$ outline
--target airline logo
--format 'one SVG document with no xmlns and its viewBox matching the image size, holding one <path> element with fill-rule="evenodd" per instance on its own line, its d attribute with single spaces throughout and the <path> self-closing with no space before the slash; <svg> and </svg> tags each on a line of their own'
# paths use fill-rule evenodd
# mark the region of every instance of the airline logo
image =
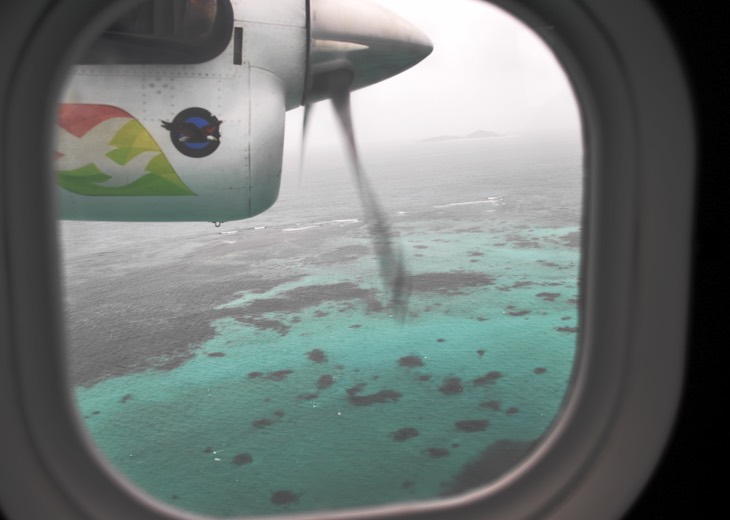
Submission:
<svg viewBox="0 0 730 520">
<path fill-rule="evenodd" d="M 217 149 L 220 143 L 220 126 L 222 122 L 208 111 L 198 107 L 192 107 L 181 112 L 170 122 L 162 121 L 162 127 L 170 132 L 171 141 L 178 151 L 189 157 L 200 158 L 210 155 Z"/>
<path fill-rule="evenodd" d="M 108 105 L 86 104 L 61 104 L 58 111 L 56 157 L 57 184 L 70 192 L 91 196 L 187 196 L 196 195 L 182 181 L 155 140 L 139 121 L 122 109 Z"/>
</svg>

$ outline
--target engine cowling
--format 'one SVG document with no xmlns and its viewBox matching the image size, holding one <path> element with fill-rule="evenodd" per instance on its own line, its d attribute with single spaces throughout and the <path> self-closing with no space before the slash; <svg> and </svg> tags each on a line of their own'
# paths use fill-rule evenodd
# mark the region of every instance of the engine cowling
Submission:
<svg viewBox="0 0 730 520">
<path fill-rule="evenodd" d="M 372 4 L 358 0 L 266 0 L 178 0 L 168 12 L 143 4 L 103 34 L 80 63 L 73 69 L 58 109 L 55 154 L 56 181 L 58 185 L 61 219 L 133 221 L 230 221 L 252 217 L 268 209 L 277 200 L 280 184 L 286 111 L 327 96 L 317 89 L 317 77 L 343 67 L 354 73 L 356 89 L 389 77 L 422 60 L 430 51 L 430 42 L 410 24 Z M 186 14 L 196 23 L 184 23 Z M 195 30 L 194 38 L 184 32 Z"/>
</svg>

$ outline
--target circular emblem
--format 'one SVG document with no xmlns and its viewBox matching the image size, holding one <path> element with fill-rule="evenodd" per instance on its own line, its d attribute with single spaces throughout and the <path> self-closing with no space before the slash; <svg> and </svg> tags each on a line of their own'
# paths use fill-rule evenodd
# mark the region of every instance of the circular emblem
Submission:
<svg viewBox="0 0 730 520">
<path fill-rule="evenodd" d="M 197 158 L 205 157 L 213 153 L 218 147 L 220 143 L 220 126 L 222 122 L 208 111 L 197 107 L 192 107 L 182 111 L 170 122 L 162 121 L 162 127 L 169 131 L 172 143 L 178 151 L 187 156 Z"/>
</svg>

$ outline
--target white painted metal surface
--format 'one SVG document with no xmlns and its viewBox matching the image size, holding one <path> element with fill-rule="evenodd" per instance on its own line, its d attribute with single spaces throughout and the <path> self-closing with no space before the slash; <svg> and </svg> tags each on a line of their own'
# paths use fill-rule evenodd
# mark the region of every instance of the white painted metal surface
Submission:
<svg viewBox="0 0 730 520">
<path fill-rule="evenodd" d="M 307 82 L 319 72 L 344 66 L 354 72 L 353 90 L 377 82 L 413 66 L 431 52 L 430 42 L 416 27 L 376 5 L 359 0 L 312 0 L 309 14 L 305 0 L 231 0 L 233 35 L 222 53 L 203 63 L 179 64 L 96 64 L 75 66 L 61 102 L 71 122 L 58 120 L 56 138 L 58 189 L 62 219 L 142 221 L 227 221 L 243 219 L 265 211 L 277 200 L 281 175 L 285 111 L 325 96 L 307 96 Z M 185 135 L 185 131 L 199 133 L 217 124 L 217 135 L 207 137 Z M 68 129 L 83 120 L 105 123 L 89 128 L 85 125 L 75 134 Z M 110 123 L 102 119 L 117 108 L 122 115 Z M 196 110 L 205 115 L 193 117 L 189 111 Z M 109 159 L 110 152 L 120 164 Z"/>
</svg>

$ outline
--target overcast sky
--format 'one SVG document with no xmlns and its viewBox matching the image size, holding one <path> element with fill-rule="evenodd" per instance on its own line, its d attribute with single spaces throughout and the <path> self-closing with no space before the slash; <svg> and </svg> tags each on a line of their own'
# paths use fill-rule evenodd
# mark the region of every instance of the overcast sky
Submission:
<svg viewBox="0 0 730 520">
<path fill-rule="evenodd" d="M 432 54 L 411 69 L 385 81 L 353 93 L 352 99 L 357 139 L 362 142 L 417 140 L 440 135 L 465 135 L 480 129 L 513 135 L 534 132 L 578 131 L 580 125 L 576 101 L 565 73 L 546 44 L 522 23 L 499 8 L 478 0 L 374 0 L 408 20 L 426 33 L 435 46 Z M 308 142 L 315 145 L 340 137 L 334 133 L 335 124 L 328 101 L 316 105 Z M 302 108 L 287 113 L 287 146 L 298 146 L 301 133 Z"/>
</svg>

